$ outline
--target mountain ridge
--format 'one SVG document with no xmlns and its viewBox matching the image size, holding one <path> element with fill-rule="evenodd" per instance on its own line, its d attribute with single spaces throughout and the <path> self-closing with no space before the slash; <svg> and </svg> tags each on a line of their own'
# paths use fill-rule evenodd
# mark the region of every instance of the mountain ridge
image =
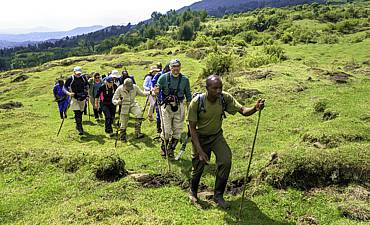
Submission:
<svg viewBox="0 0 370 225">
<path fill-rule="evenodd" d="M 65 31 L 45 32 L 34 32 L 22 34 L 0 34 L 0 40 L 3 41 L 16 43 L 19 42 L 35 42 L 46 41 L 50 39 L 61 39 L 67 36 L 75 36 L 79 35 L 93 32 L 104 28 L 104 26 L 98 25 L 93 25 L 95 26 L 83 27 L 79 27 L 69 30 Z M 20 46 L 22 45 L 17 45 Z"/>
</svg>

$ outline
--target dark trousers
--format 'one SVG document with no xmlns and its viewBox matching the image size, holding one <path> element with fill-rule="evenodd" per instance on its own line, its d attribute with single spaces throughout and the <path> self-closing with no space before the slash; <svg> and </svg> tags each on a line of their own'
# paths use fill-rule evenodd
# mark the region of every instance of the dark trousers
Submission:
<svg viewBox="0 0 370 225">
<path fill-rule="evenodd" d="M 230 173 L 232 161 L 232 155 L 231 150 L 223 136 L 222 131 L 215 135 L 203 137 L 199 135 L 199 140 L 202 148 L 210 159 L 211 155 L 211 152 L 214 152 L 216 159 L 216 171 L 215 192 L 222 195 L 225 189 L 226 184 Z M 196 194 L 202 174 L 204 170 L 205 163 L 199 160 L 199 156 L 193 145 L 192 162 L 192 178 L 191 191 Z"/>
<path fill-rule="evenodd" d="M 80 129 L 84 128 L 82 126 L 82 114 L 84 113 L 79 110 L 74 110 L 75 118 L 76 125 L 76 129 Z"/>
<path fill-rule="evenodd" d="M 102 109 L 100 108 L 96 109 L 92 109 L 94 110 L 94 117 L 95 119 L 99 119 L 99 114 L 103 113 L 102 112 Z"/>
<path fill-rule="evenodd" d="M 108 105 L 102 104 L 102 107 L 101 107 L 105 117 L 105 132 L 108 133 L 112 133 L 113 131 L 112 125 L 115 117 L 116 107 L 116 106 L 112 104 Z"/>
<path fill-rule="evenodd" d="M 161 126 L 161 122 L 159 108 L 157 102 L 155 103 L 156 117 L 157 133 L 161 133 L 162 129 Z"/>
</svg>

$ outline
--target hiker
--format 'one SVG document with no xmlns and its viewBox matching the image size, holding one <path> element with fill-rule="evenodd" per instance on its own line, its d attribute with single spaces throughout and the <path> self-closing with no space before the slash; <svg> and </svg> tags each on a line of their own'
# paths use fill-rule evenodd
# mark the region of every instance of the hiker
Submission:
<svg viewBox="0 0 370 225">
<path fill-rule="evenodd" d="M 55 100 L 58 104 L 58 106 L 60 114 L 61 119 L 67 118 L 67 111 L 69 104 L 70 98 L 64 91 L 64 81 L 59 79 L 53 89 Z"/>
<path fill-rule="evenodd" d="M 247 108 L 238 103 L 237 100 L 228 93 L 222 91 L 222 82 L 220 77 L 216 75 L 210 75 L 206 81 L 206 93 L 196 94 L 190 104 L 188 114 L 189 127 L 193 145 L 192 158 L 192 165 L 191 184 L 189 198 L 194 203 L 198 201 L 197 194 L 200 179 L 205 165 L 209 163 L 212 150 L 216 157 L 216 166 L 217 164 L 215 186 L 213 199 L 217 205 L 223 208 L 228 208 L 230 204 L 225 201 L 223 196 L 230 172 L 232 155 L 230 148 L 223 136 L 222 122 L 225 117 L 225 111 L 232 115 L 238 112 L 244 116 L 249 116 L 264 108 L 264 102 L 259 99 L 253 108 Z"/>
<path fill-rule="evenodd" d="M 114 135 L 112 125 L 115 117 L 116 107 L 113 103 L 112 100 L 114 94 L 117 89 L 117 85 L 113 83 L 113 78 L 109 76 L 106 80 L 106 83 L 101 86 L 100 87 L 97 92 L 95 96 L 95 102 L 94 104 L 96 108 L 99 108 L 99 102 L 105 117 L 105 132 L 111 137 Z"/>
<path fill-rule="evenodd" d="M 97 122 L 101 117 L 102 119 L 102 110 L 100 107 L 96 107 L 95 100 L 96 102 L 96 96 L 99 89 L 104 83 L 102 79 L 100 78 L 100 74 L 96 72 L 96 73 L 93 74 L 93 77 L 88 80 L 89 86 L 89 97 L 92 107 L 93 105 L 94 117 Z"/>
<path fill-rule="evenodd" d="M 185 111 L 184 102 L 185 97 L 188 104 L 192 98 L 190 87 L 190 83 L 188 78 L 180 72 L 181 68 L 181 63 L 178 59 L 170 60 L 170 72 L 166 73 L 159 77 L 157 84 L 154 90 L 156 94 L 159 93 L 160 108 L 162 117 L 161 119 L 163 128 L 161 135 L 162 142 L 161 147 L 161 156 L 165 157 L 168 156 L 170 160 L 174 158 L 174 151 L 179 140 L 184 126 Z"/>
<path fill-rule="evenodd" d="M 128 71 L 126 69 L 122 71 L 122 76 L 119 78 L 121 86 L 127 78 L 130 78 L 132 80 L 133 84 L 136 84 L 135 80 L 133 75 L 129 75 Z"/>
<path fill-rule="evenodd" d="M 155 74 L 156 74 L 161 71 L 161 70 L 156 67 L 158 66 L 152 66 L 151 69 L 147 75 L 145 75 L 143 85 L 144 91 L 151 91 L 152 89 L 152 80 Z M 154 119 L 153 116 L 155 105 L 155 99 L 154 97 L 150 95 L 149 97 L 149 101 L 148 118 L 151 123 Z"/>
<path fill-rule="evenodd" d="M 84 133 L 83 127 L 82 124 L 82 113 L 83 113 L 87 98 L 88 98 L 88 83 L 86 79 L 82 74 L 82 70 L 81 67 L 77 66 L 73 69 L 74 73 L 74 74 L 67 78 L 66 83 L 65 81 L 64 89 L 67 95 L 71 97 L 70 107 L 74 112 L 75 116 L 76 128 L 79 133 L 79 135 L 83 135 Z"/>
<path fill-rule="evenodd" d="M 138 86 L 133 83 L 131 79 L 125 79 L 124 84 L 119 86 L 116 91 L 113 97 L 113 101 L 114 105 L 121 105 L 122 109 L 120 115 L 121 126 L 120 129 L 120 139 L 125 142 L 127 141 L 127 137 L 126 132 L 127 127 L 130 113 L 134 115 L 136 120 L 135 127 L 135 138 L 139 139 L 145 136 L 141 132 L 141 126 L 143 115 L 142 110 L 139 105 L 137 101 L 135 101 L 135 97 L 139 95 L 140 96 L 148 96 L 153 92 L 142 91 Z"/>
<path fill-rule="evenodd" d="M 160 76 L 170 71 L 169 64 L 167 64 L 163 70 L 162 69 L 162 65 L 159 61 L 157 64 L 157 67 L 161 72 L 158 73 L 153 76 L 152 81 L 152 89 L 154 89 Z M 162 133 L 161 122 L 159 110 L 159 108 L 156 100 L 155 105 L 156 115 L 156 119 L 157 133 L 160 135 Z"/>
<path fill-rule="evenodd" d="M 106 79 L 110 77 L 113 79 L 113 82 L 117 87 L 121 85 L 119 74 L 118 70 L 112 70 L 111 74 L 107 77 L 106 78 Z"/>
</svg>

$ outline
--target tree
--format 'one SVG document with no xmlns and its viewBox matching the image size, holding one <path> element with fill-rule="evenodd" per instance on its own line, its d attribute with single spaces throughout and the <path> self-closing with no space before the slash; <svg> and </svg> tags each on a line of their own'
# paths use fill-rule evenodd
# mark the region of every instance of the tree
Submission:
<svg viewBox="0 0 370 225">
<path fill-rule="evenodd" d="M 192 40 L 194 35 L 194 31 L 192 25 L 188 24 L 190 23 L 186 23 L 184 24 L 179 28 L 178 35 L 178 39 L 181 40 L 187 41 Z"/>
</svg>

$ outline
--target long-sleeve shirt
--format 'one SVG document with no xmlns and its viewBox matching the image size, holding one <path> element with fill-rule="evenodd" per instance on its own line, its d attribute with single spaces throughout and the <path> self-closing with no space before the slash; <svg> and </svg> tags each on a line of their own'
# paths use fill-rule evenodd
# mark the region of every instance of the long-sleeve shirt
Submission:
<svg viewBox="0 0 370 225">
<path fill-rule="evenodd" d="M 192 100 L 192 96 L 190 88 L 190 84 L 189 80 L 186 76 L 181 74 L 177 77 L 174 77 L 170 72 L 160 76 L 157 82 L 157 86 L 158 86 L 160 90 L 160 94 L 159 96 L 161 101 L 163 101 L 167 96 L 172 95 L 176 95 L 180 101 L 182 101 L 186 98 L 187 102 L 189 102 Z"/>
<path fill-rule="evenodd" d="M 152 87 L 152 80 L 153 76 L 151 74 L 147 74 L 149 75 L 146 75 L 143 85 L 144 90 L 146 91 L 150 91 Z"/>
<path fill-rule="evenodd" d="M 117 89 L 117 87 L 114 83 L 112 87 L 113 88 L 108 88 L 108 86 L 106 85 L 101 86 L 98 90 L 96 96 L 95 94 L 95 98 L 99 98 L 102 104 L 107 105 L 108 105 L 112 104 L 112 100 L 115 92 Z"/>
</svg>

